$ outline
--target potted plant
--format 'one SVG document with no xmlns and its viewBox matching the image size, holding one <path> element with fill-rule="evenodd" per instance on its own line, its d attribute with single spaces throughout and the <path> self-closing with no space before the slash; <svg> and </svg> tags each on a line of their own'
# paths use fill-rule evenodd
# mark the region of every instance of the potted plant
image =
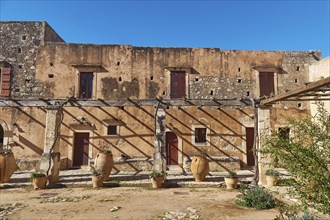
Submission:
<svg viewBox="0 0 330 220">
<path fill-rule="evenodd" d="M 8 182 L 10 178 L 14 172 L 17 168 L 17 166 L 15 158 L 13 153 L 10 149 L 6 148 L 3 148 L 3 146 L 0 146 L 0 183 L 4 183 Z"/>
<path fill-rule="evenodd" d="M 93 167 L 91 165 L 92 169 L 92 180 L 93 188 L 97 188 L 102 187 L 103 183 L 102 173 L 98 170 L 97 170 Z"/>
<path fill-rule="evenodd" d="M 191 171 L 194 177 L 196 182 L 199 182 L 204 181 L 209 171 L 209 161 L 206 157 L 206 153 L 204 151 L 200 151 L 200 154 L 192 157 L 191 164 Z"/>
<path fill-rule="evenodd" d="M 279 172 L 273 169 L 268 169 L 265 174 L 266 182 L 267 182 L 267 186 L 270 187 L 274 186 L 278 180 L 279 176 Z"/>
<path fill-rule="evenodd" d="M 164 172 L 152 171 L 149 176 L 150 176 L 151 181 L 152 183 L 152 187 L 155 188 L 161 188 L 163 183 L 165 180 L 166 173 Z"/>
<path fill-rule="evenodd" d="M 32 172 L 30 176 L 34 189 L 44 189 L 46 186 L 47 181 L 47 177 L 46 174 L 39 172 Z"/>
<path fill-rule="evenodd" d="M 110 150 L 105 147 L 103 147 L 101 151 L 97 154 L 94 162 L 95 166 L 95 169 L 99 170 L 102 174 L 101 177 L 103 178 L 103 182 L 104 181 L 108 179 L 112 169 L 113 165 L 113 156 L 111 150 Z"/>
<path fill-rule="evenodd" d="M 225 179 L 225 184 L 226 182 L 227 189 L 235 189 L 237 188 L 238 178 L 237 173 L 233 171 L 228 171 L 228 172 L 224 179 Z"/>
</svg>

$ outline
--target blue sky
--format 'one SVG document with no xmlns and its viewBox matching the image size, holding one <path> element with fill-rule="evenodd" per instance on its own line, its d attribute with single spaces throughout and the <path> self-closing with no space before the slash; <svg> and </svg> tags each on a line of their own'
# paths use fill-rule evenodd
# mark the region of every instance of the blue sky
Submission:
<svg viewBox="0 0 330 220">
<path fill-rule="evenodd" d="M 37 1 L 7 1 L 1 0 L 1 12 L 0 17 L 2 21 L 14 20 L 41 21 L 47 21 L 59 34 L 66 42 L 108 44 L 128 44 L 136 46 L 183 47 L 214 47 L 222 49 L 243 50 L 322 50 L 323 57 L 329 56 L 329 13 L 330 9 L 329 0 L 319 1 L 178 1 L 83 1 L 55 1 L 51 0 Z"/>
</svg>

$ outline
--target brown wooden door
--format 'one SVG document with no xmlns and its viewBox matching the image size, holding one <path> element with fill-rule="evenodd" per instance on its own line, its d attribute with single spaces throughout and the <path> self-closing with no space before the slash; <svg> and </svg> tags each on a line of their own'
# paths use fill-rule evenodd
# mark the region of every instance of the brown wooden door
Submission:
<svg viewBox="0 0 330 220">
<path fill-rule="evenodd" d="M 167 132 L 166 135 L 166 140 L 167 158 L 167 165 L 178 165 L 178 139 L 176 135 L 172 132 Z"/>
<path fill-rule="evenodd" d="M 0 96 L 5 97 L 9 97 L 10 95 L 10 91 L 11 73 L 11 68 L 7 68 L 3 67 L 1 68 L 0 69 L 0 81 L 1 85 L 0 86 L 1 90 L 0 92 Z"/>
<path fill-rule="evenodd" d="M 88 161 L 89 157 L 88 158 L 89 152 L 89 133 L 75 133 L 74 136 L 74 145 L 73 162 L 73 166 L 75 166 L 88 165 Z"/>
<path fill-rule="evenodd" d="M 260 94 L 260 96 L 267 96 L 269 97 L 272 92 L 275 96 L 274 83 L 274 73 L 270 72 L 260 72 L 259 75 Z"/>
<path fill-rule="evenodd" d="M 171 72 L 170 87 L 170 98 L 182 98 L 186 97 L 186 87 L 185 76 L 185 72 L 183 71 L 178 71 L 174 72 Z"/>
<path fill-rule="evenodd" d="M 0 124 L 0 145 L 4 145 L 4 130 L 2 126 Z"/>
<path fill-rule="evenodd" d="M 247 166 L 253 166 L 255 165 L 255 161 L 253 153 L 253 149 L 254 135 L 254 128 L 252 127 L 247 127 L 246 130 L 246 142 Z"/>
</svg>

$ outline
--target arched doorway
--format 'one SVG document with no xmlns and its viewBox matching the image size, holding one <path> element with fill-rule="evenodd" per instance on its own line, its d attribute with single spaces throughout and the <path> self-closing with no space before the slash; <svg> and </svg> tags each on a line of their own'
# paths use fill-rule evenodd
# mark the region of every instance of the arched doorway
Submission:
<svg viewBox="0 0 330 220">
<path fill-rule="evenodd" d="M 179 151 L 178 146 L 178 138 L 176 134 L 172 132 L 166 132 L 166 149 L 167 157 L 166 159 L 167 165 L 178 165 L 178 155 Z"/>
<path fill-rule="evenodd" d="M 0 145 L 3 146 L 4 144 L 4 130 L 1 124 L 0 125 Z"/>
</svg>

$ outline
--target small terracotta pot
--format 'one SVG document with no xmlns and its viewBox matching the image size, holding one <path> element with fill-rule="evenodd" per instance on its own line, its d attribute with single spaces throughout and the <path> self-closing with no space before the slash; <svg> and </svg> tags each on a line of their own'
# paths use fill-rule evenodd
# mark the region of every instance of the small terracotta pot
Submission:
<svg viewBox="0 0 330 220">
<path fill-rule="evenodd" d="M 277 176 L 270 176 L 266 175 L 265 178 L 266 178 L 267 186 L 268 187 L 274 187 L 272 186 L 276 185 L 277 182 L 279 177 Z"/>
<path fill-rule="evenodd" d="M 32 179 L 32 181 L 34 189 L 43 189 L 47 186 L 46 185 L 48 179 L 45 175 L 44 177 L 37 177 Z"/>
<path fill-rule="evenodd" d="M 102 176 L 92 176 L 92 180 L 93 188 L 97 188 L 102 187 L 103 183 L 103 179 Z"/>
<path fill-rule="evenodd" d="M 151 178 L 152 183 L 152 187 L 155 188 L 161 188 L 164 181 L 164 177 L 162 175 L 161 177 L 157 177 Z"/>
<path fill-rule="evenodd" d="M 226 178 L 225 176 L 225 182 L 228 190 L 229 189 L 235 189 L 237 188 L 238 178 Z"/>
</svg>

